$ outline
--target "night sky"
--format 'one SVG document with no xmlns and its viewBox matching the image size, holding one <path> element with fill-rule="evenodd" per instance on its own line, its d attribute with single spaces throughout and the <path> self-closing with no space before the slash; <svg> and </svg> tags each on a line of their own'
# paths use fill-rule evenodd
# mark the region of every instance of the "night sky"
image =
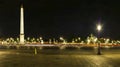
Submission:
<svg viewBox="0 0 120 67">
<path fill-rule="evenodd" d="M 99 20 L 103 25 L 103 29 L 101 32 L 101 36 L 113 39 L 120 39 L 120 6 L 119 2 L 110 0 L 69 0 L 23 0 L 25 17 L 25 36 L 35 37 L 39 37 L 42 36 L 47 38 L 51 38 L 55 37 L 56 38 L 62 36 L 66 38 L 76 37 L 78 36 L 84 38 L 86 38 L 89 34 L 93 33 L 94 35 L 98 34 L 96 32 L 96 24 L 97 24 Z M 0 37 L 19 37 L 19 27 L 20 18 L 20 0 L 0 0 Z"/>
</svg>

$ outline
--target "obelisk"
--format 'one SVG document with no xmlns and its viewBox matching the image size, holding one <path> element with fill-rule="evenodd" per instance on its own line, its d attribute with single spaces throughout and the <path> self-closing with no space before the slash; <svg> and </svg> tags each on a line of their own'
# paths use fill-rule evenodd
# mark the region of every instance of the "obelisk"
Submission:
<svg viewBox="0 0 120 67">
<path fill-rule="evenodd" d="M 20 44 L 24 44 L 24 11 L 23 4 L 21 4 L 20 11 Z"/>
</svg>

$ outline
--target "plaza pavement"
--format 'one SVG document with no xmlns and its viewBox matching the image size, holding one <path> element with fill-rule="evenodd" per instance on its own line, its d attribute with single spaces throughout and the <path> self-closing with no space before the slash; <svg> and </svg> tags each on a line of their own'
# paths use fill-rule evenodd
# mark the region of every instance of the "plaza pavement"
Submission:
<svg viewBox="0 0 120 67">
<path fill-rule="evenodd" d="M 30 50 L 32 51 L 26 50 L 0 50 L 0 67 L 120 67 L 120 55 L 119 50 L 115 51 L 109 51 L 111 52 L 107 51 L 106 52 L 104 51 L 103 50 L 102 55 L 96 55 L 96 52 L 92 51 L 81 51 L 81 52 L 77 50 L 78 51 L 71 50 L 73 51 L 53 51 L 55 52 L 47 50 L 45 51 L 38 51 L 38 55 L 37 53 L 35 56 L 34 51 Z"/>
</svg>

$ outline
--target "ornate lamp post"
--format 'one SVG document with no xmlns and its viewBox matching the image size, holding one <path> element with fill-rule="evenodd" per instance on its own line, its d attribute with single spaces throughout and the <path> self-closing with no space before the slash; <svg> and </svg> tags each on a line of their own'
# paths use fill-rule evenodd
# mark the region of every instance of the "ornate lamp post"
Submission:
<svg viewBox="0 0 120 67">
<path fill-rule="evenodd" d="M 98 24 L 97 27 L 98 35 L 102 29 L 102 25 Z M 97 55 L 101 55 L 100 43 L 98 40 L 98 50 Z M 98 36 L 99 38 L 99 35 Z"/>
</svg>

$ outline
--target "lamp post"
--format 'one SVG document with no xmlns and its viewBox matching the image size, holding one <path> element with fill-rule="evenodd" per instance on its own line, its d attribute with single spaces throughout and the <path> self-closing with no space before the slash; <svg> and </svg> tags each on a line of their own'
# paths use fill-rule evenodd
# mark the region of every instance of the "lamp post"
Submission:
<svg viewBox="0 0 120 67">
<path fill-rule="evenodd" d="M 62 43 L 64 43 L 64 39 L 63 37 L 60 37 L 60 40 L 63 41 Z"/>
<path fill-rule="evenodd" d="M 60 40 L 64 42 L 61 43 L 66 44 L 66 40 L 62 37 L 60 37 Z"/>
<path fill-rule="evenodd" d="M 98 24 L 97 27 L 98 35 L 102 29 L 102 25 Z M 98 40 L 98 50 L 97 55 L 101 55 L 100 43 Z M 98 36 L 99 38 L 99 35 Z"/>
</svg>

